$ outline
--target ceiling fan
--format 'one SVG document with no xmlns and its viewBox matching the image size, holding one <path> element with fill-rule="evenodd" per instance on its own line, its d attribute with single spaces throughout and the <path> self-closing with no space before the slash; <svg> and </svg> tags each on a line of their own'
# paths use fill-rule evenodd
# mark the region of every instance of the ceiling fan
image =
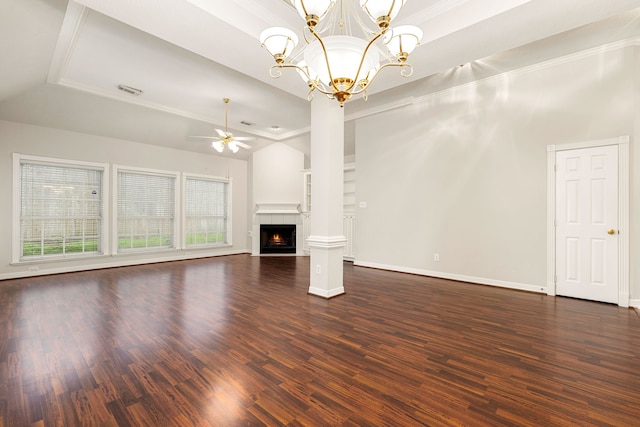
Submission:
<svg viewBox="0 0 640 427">
<path fill-rule="evenodd" d="M 212 140 L 211 145 L 218 152 L 223 152 L 225 146 L 234 153 L 238 152 L 240 148 L 249 149 L 252 147 L 240 141 L 246 141 L 256 139 L 252 137 L 234 137 L 232 133 L 228 131 L 228 105 L 231 99 L 227 98 L 223 98 L 225 105 L 225 130 L 215 129 L 218 135 L 219 136 L 193 136 L 193 138 L 203 138 Z"/>
</svg>

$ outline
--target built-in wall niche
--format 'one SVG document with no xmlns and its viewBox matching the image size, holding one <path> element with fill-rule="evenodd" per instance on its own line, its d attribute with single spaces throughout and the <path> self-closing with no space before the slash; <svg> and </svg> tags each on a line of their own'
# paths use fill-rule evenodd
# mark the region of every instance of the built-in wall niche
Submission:
<svg viewBox="0 0 640 427">
<path fill-rule="evenodd" d="M 349 165 L 345 165 L 343 179 L 344 184 L 343 193 L 343 209 L 344 213 L 355 213 L 356 203 L 356 173 L 354 163 Z"/>
<path fill-rule="evenodd" d="M 343 176 L 343 211 L 346 213 L 355 213 L 356 203 L 356 174 L 355 163 L 349 163 L 344 165 Z M 303 170 L 303 199 L 302 212 L 311 212 L 312 210 L 311 202 L 312 182 L 312 171 L 308 170 Z"/>
<path fill-rule="evenodd" d="M 344 259 L 351 261 L 355 259 L 355 249 L 354 245 L 356 213 L 356 174 L 355 163 L 349 163 L 344 165 L 343 178 L 343 234 L 347 240 L 344 250 Z M 304 195 L 302 209 L 302 239 L 303 244 L 302 251 L 305 254 L 310 254 L 310 249 L 307 243 L 307 239 L 310 234 L 310 226 L 312 207 L 311 202 L 312 180 L 312 170 L 303 170 L 303 191 Z"/>
</svg>

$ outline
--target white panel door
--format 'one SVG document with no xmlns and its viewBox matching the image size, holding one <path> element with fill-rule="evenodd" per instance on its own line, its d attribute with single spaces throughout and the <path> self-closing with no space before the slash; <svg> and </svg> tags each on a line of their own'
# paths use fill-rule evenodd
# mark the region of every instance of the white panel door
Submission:
<svg viewBox="0 0 640 427">
<path fill-rule="evenodd" d="M 618 304 L 618 146 L 604 146 L 598 147 L 561 151 L 556 152 L 556 293 L 560 295 Z"/>
</svg>

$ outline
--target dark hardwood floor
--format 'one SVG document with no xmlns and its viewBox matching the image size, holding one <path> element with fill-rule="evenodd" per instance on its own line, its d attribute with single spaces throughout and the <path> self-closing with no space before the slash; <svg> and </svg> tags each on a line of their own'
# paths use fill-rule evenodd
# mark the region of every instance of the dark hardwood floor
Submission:
<svg viewBox="0 0 640 427">
<path fill-rule="evenodd" d="M 345 262 L 345 295 L 329 300 L 308 295 L 309 258 L 300 257 L 253 257 L 241 255 L 49 276 L 0 282 L 0 426 L 303 426 L 452 426 L 640 426 L 640 317 L 632 310 L 610 305 L 356 267 Z"/>
</svg>

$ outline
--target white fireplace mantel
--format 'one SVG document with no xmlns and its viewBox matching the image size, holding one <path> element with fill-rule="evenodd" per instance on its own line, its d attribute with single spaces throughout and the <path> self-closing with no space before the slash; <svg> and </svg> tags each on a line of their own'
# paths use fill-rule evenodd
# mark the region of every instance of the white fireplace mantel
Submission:
<svg viewBox="0 0 640 427">
<path fill-rule="evenodd" d="M 273 224 L 296 224 L 296 255 L 303 255 L 304 235 L 302 231 L 302 221 L 301 208 L 299 203 L 257 203 L 255 207 L 255 213 L 251 235 L 252 239 L 252 256 L 260 255 L 260 225 Z"/>
<path fill-rule="evenodd" d="M 256 203 L 255 214 L 301 214 L 300 204 L 298 203 Z"/>
</svg>

